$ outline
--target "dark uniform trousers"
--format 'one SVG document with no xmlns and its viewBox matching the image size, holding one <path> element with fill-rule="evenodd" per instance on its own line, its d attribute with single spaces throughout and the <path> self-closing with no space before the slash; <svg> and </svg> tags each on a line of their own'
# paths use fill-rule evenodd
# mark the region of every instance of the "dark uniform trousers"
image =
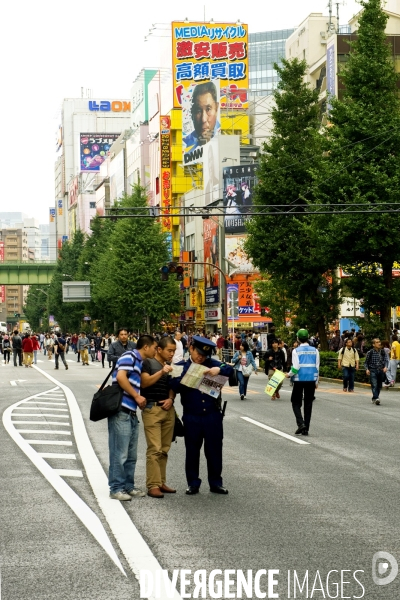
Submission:
<svg viewBox="0 0 400 600">
<path fill-rule="evenodd" d="M 308 430 L 310 425 L 313 401 L 315 398 L 315 381 L 294 381 L 291 399 L 293 411 L 295 415 L 298 428 L 304 424 Z M 303 400 L 303 394 L 304 396 L 304 420 L 301 411 Z"/>
<path fill-rule="evenodd" d="M 201 481 L 199 477 L 200 452 L 204 439 L 204 452 L 207 460 L 208 480 L 210 486 L 222 486 L 222 446 L 223 434 L 222 415 L 220 411 L 212 411 L 203 415 L 196 415 L 184 413 L 183 417 L 184 427 L 184 435 L 186 450 L 186 458 L 185 467 L 188 486 L 200 487 Z"/>
</svg>

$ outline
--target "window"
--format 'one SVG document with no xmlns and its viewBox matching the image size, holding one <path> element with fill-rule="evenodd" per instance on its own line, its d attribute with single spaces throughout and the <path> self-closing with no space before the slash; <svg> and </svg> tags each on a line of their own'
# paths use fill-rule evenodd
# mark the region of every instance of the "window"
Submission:
<svg viewBox="0 0 400 600">
<path fill-rule="evenodd" d="M 89 204 L 90 209 L 95 209 L 96 207 L 96 202 L 91 201 Z"/>
</svg>

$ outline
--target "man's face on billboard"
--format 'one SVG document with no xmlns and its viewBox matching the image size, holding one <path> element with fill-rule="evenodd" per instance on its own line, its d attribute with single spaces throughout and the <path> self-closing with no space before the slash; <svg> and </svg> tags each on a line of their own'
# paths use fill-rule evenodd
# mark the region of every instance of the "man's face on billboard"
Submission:
<svg viewBox="0 0 400 600">
<path fill-rule="evenodd" d="M 218 103 L 213 100 L 212 94 L 208 92 L 203 94 L 198 95 L 192 109 L 192 116 L 196 133 L 199 137 L 206 138 L 208 142 L 212 138 L 217 119 L 218 109 Z"/>
</svg>

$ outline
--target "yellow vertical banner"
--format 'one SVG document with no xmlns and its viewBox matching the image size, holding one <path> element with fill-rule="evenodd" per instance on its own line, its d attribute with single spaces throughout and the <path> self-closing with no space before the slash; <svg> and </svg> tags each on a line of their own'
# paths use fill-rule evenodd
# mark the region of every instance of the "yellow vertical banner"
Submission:
<svg viewBox="0 0 400 600">
<path fill-rule="evenodd" d="M 161 156 L 161 183 L 160 188 L 161 194 L 162 224 L 162 228 L 164 232 L 172 232 L 172 226 L 171 210 L 172 202 L 172 181 L 171 158 L 171 120 L 170 116 L 160 116 L 160 134 Z"/>
</svg>

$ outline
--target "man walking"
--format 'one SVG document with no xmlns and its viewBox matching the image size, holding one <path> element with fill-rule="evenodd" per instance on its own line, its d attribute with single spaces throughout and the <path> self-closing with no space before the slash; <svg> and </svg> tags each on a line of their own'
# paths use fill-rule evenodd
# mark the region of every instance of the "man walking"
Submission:
<svg viewBox="0 0 400 600">
<path fill-rule="evenodd" d="M 113 385 L 119 385 L 123 391 L 123 395 L 120 410 L 114 415 L 108 418 L 109 446 L 109 458 L 110 462 L 109 475 L 110 498 L 122 501 L 130 501 L 132 497 L 141 497 L 146 496 L 144 492 L 135 487 L 134 479 L 137 456 L 137 448 L 139 432 L 137 413 L 138 408 L 144 409 L 148 400 L 140 394 L 141 375 L 143 360 L 149 358 L 154 358 L 156 350 L 156 344 L 154 338 L 148 335 L 143 335 L 138 339 L 137 348 L 126 352 L 118 359 L 115 370 L 112 377 Z"/>
<path fill-rule="evenodd" d="M 373 338 L 373 345 L 372 349 L 368 351 L 365 361 L 366 374 L 370 377 L 370 381 L 372 392 L 372 403 L 376 405 L 380 405 L 380 393 L 387 369 L 389 365 L 389 361 L 388 354 L 381 347 L 381 341 L 377 338 Z"/>
<path fill-rule="evenodd" d="M 124 327 L 118 328 L 118 337 L 116 341 L 110 344 L 107 355 L 108 361 L 110 363 L 112 363 L 114 369 L 120 356 L 124 353 L 128 351 L 134 350 L 137 346 L 134 342 L 128 340 L 128 330 Z"/>
<path fill-rule="evenodd" d="M 359 369 L 359 356 L 358 352 L 354 347 L 353 340 L 347 337 L 346 344 L 338 353 L 338 369 L 343 368 L 343 392 L 354 392 L 355 371 Z"/>
<path fill-rule="evenodd" d="M 292 406 L 298 428 L 295 433 L 297 435 L 308 435 L 311 418 L 313 402 L 315 398 L 315 391 L 318 386 L 318 381 L 320 357 L 317 349 L 308 343 L 309 337 L 309 332 L 305 329 L 300 329 L 297 333 L 297 337 L 300 345 L 292 351 L 292 366 L 290 372 L 286 374 L 286 377 L 294 376 L 293 388 L 291 398 Z M 304 418 L 301 410 L 304 401 Z"/>
<path fill-rule="evenodd" d="M 89 344 L 90 346 L 89 340 L 86 336 L 85 332 L 81 332 L 77 344 L 77 349 L 82 359 L 82 366 L 89 365 L 89 357 L 88 352 Z"/>
<path fill-rule="evenodd" d="M 183 344 L 181 340 L 182 336 L 182 334 L 180 331 L 176 331 L 174 335 L 175 349 L 175 353 L 173 357 L 173 363 L 175 364 L 179 362 L 184 360 L 184 353 Z"/>
<path fill-rule="evenodd" d="M 400 345 L 397 335 L 393 332 L 392 338 L 391 353 L 391 357 L 387 374 L 387 378 L 388 378 L 392 387 L 395 385 L 398 365 L 400 361 Z M 383 384 L 386 388 L 385 384 Z"/>
<path fill-rule="evenodd" d="M 33 340 L 29 333 L 26 333 L 24 339 L 22 340 L 23 362 L 26 368 L 31 367 L 32 369 L 33 353 Z"/>
<path fill-rule="evenodd" d="M 147 445 L 146 460 L 146 483 L 148 496 L 155 498 L 163 498 L 165 493 L 176 493 L 175 489 L 169 487 L 166 483 L 166 470 L 169 450 L 172 442 L 175 420 L 174 398 L 175 394 L 170 388 L 168 375 L 172 370 L 171 362 L 173 358 L 176 346 L 174 340 L 170 337 L 164 337 L 157 343 L 156 354 L 154 358 L 145 359 L 142 366 L 141 383 L 142 394 L 147 400 L 142 416 Z"/>
<path fill-rule="evenodd" d="M 204 441 L 204 450 L 207 461 L 208 479 L 211 493 L 228 494 L 228 490 L 223 487 L 222 472 L 223 418 L 218 400 L 196 389 L 181 384 L 181 380 L 192 363 L 203 365 L 209 369 L 203 374 L 213 376 L 220 374 L 229 377 L 232 373 L 233 368 L 210 357 L 215 346 L 210 340 L 199 336 L 193 336 L 189 349 L 190 357 L 188 361 L 179 363 L 183 366 L 183 371 L 180 377 L 171 379 L 171 388 L 180 394 L 183 407 L 184 434 L 186 451 L 186 458 L 185 467 L 188 486 L 185 494 L 192 495 L 199 493 L 201 482 L 199 475 L 200 451 Z"/>
<path fill-rule="evenodd" d="M 14 366 L 18 366 L 17 363 L 17 356 L 18 358 L 19 366 L 22 366 L 22 340 L 20 336 L 19 335 L 18 330 L 14 330 L 13 333 L 12 340 L 11 338 L 13 352 L 13 356 Z"/>
<path fill-rule="evenodd" d="M 60 331 L 57 339 L 56 339 L 54 344 L 55 362 L 55 369 L 58 370 L 59 368 L 59 358 L 63 363 L 67 371 L 68 367 L 65 357 L 66 344 L 67 344 L 66 340 Z"/>
</svg>

